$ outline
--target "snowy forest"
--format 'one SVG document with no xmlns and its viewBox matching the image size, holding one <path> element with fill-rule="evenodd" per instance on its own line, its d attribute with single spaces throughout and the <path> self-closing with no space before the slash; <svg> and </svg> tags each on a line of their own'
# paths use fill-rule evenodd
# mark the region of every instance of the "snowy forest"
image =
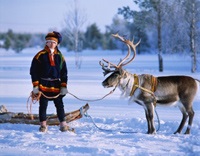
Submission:
<svg viewBox="0 0 200 156">
<path fill-rule="evenodd" d="M 116 15 L 113 17 L 112 24 L 106 26 L 105 32 L 101 32 L 95 22 L 90 25 L 84 30 L 82 29 L 87 20 L 87 17 L 81 7 L 77 5 L 75 0 L 73 7 L 66 13 L 66 18 L 62 20 L 65 22 L 66 26 L 61 32 L 63 36 L 63 41 L 60 46 L 65 48 L 69 51 L 80 52 L 86 49 L 93 49 L 91 50 L 99 49 L 106 50 L 123 49 L 125 48 L 122 43 L 113 41 L 111 34 L 114 33 L 119 32 L 127 38 L 137 40 L 141 39 L 141 43 L 137 50 L 138 54 L 147 53 L 151 53 L 158 54 L 159 64 L 159 71 L 163 72 L 163 61 L 162 54 L 170 54 L 179 53 L 190 56 L 192 61 L 191 72 L 196 72 L 198 61 L 197 56 L 199 47 L 200 37 L 200 0 L 171 0 L 167 1 L 163 0 L 135 0 L 132 2 L 139 6 L 139 11 L 131 10 L 129 6 L 123 6 L 116 11 Z M 20 53 L 24 48 L 31 47 L 43 46 L 44 34 L 32 34 L 18 33 L 8 30 L 8 32 L 0 33 L 0 48 L 12 49 L 18 53 Z"/>
</svg>

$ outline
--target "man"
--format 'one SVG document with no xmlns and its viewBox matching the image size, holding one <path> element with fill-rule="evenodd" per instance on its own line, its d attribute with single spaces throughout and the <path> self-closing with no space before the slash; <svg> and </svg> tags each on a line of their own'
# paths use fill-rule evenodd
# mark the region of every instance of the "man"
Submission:
<svg viewBox="0 0 200 156">
<path fill-rule="evenodd" d="M 54 31 L 49 33 L 48 33 L 45 38 L 46 40 L 46 44 L 43 50 L 39 51 L 33 58 L 30 70 L 31 80 L 32 78 L 33 89 L 32 93 L 36 96 L 38 96 L 40 92 L 41 93 L 42 93 L 40 98 L 39 101 L 39 114 L 40 126 L 39 131 L 44 132 L 48 131 L 47 130 L 47 119 L 46 114 L 48 103 L 51 99 L 54 103 L 56 108 L 58 118 L 60 122 L 60 131 L 64 132 L 65 131 L 69 130 L 69 128 L 66 123 L 65 118 L 65 114 L 63 100 L 62 98 L 67 94 L 67 82 L 68 78 L 67 67 L 65 60 L 62 54 L 58 49 L 58 45 L 62 40 L 60 33 Z"/>
</svg>

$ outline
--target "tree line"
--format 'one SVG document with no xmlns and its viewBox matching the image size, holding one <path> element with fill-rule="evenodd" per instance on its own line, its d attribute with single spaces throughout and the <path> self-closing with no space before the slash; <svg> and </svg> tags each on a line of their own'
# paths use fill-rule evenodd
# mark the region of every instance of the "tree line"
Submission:
<svg viewBox="0 0 200 156">
<path fill-rule="evenodd" d="M 6 32 L 1 32 L 0 35 L 0 48 L 3 48 L 7 50 L 11 49 L 18 53 L 19 53 L 24 49 L 26 48 L 39 46 L 42 47 L 44 46 L 45 36 L 46 34 L 39 33 L 33 34 L 35 33 L 17 33 L 10 29 Z M 94 49 L 92 50 L 99 49 L 117 49 L 117 47 L 115 43 L 108 40 L 111 40 L 111 36 L 110 38 L 111 32 L 109 35 L 106 33 L 101 33 L 97 25 L 95 23 L 91 25 L 90 25 L 85 32 L 78 32 L 80 33 L 79 40 L 81 41 L 81 45 L 79 45 L 77 51 L 80 52 L 83 50 L 88 49 Z M 74 44 L 70 39 L 65 33 L 65 30 L 62 30 L 61 32 L 63 40 L 62 41 L 60 45 L 60 47 L 64 47 L 69 51 L 74 51 Z M 106 35 L 107 37 L 104 36 Z"/>
<path fill-rule="evenodd" d="M 147 0 L 134 0 L 134 3 L 138 5 L 141 11 L 136 11 L 132 10 L 128 7 L 123 7 L 118 9 L 118 13 L 123 15 L 125 19 L 130 20 L 130 29 L 133 31 L 130 31 L 131 35 L 136 36 L 142 40 L 140 47 L 146 47 L 152 51 L 158 52 L 159 67 L 159 71 L 163 72 L 163 59 L 162 54 L 165 53 L 171 54 L 172 53 L 181 53 L 187 54 L 191 56 L 191 62 L 192 66 L 191 68 L 191 72 L 196 72 L 197 68 L 198 59 L 197 55 L 199 52 L 200 45 L 197 43 L 200 43 L 200 0 Z"/>
<path fill-rule="evenodd" d="M 123 44 L 113 39 L 111 35 L 113 33 L 119 32 L 120 35 L 122 35 L 128 39 L 134 38 L 136 42 L 141 38 L 141 42 L 137 49 L 137 53 L 151 53 L 158 54 L 159 71 L 163 72 L 163 53 L 171 54 L 176 53 L 185 54 L 191 56 L 191 72 L 196 72 L 198 61 L 198 55 L 200 47 L 199 42 L 200 44 L 200 0 L 133 0 L 133 2 L 140 7 L 139 11 L 131 10 L 129 6 L 123 6 L 116 11 L 117 15 L 114 16 L 111 25 L 107 25 L 104 33 L 100 32 L 98 26 L 94 23 L 88 26 L 84 32 L 81 28 L 86 21 L 86 17 L 81 9 L 77 7 L 76 3 L 66 15 L 65 19 L 66 27 L 60 32 L 63 36 L 63 41 L 60 46 L 65 47 L 69 51 L 73 51 L 79 54 L 82 50 L 89 49 L 110 49 L 108 50 L 121 49 L 124 51 L 125 47 Z M 11 29 L 8 32 L 0 33 L 0 47 L 7 49 L 11 48 L 18 53 L 27 47 L 43 46 L 45 34 L 26 34 L 14 33 Z M 124 18 L 120 18 L 121 15 Z"/>
</svg>

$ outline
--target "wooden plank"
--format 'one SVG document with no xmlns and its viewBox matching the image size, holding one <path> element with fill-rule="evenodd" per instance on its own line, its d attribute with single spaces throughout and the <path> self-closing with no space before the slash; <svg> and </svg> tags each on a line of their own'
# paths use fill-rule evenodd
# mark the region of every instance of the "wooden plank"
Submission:
<svg viewBox="0 0 200 156">
<path fill-rule="evenodd" d="M 30 124 L 39 125 L 39 115 L 37 114 L 29 114 L 19 113 L 7 112 L 3 112 L 5 113 L 0 113 L 0 123 L 12 123 L 14 124 L 19 123 Z M 83 114 L 86 113 L 89 108 L 89 104 L 87 102 L 87 104 L 80 108 L 80 109 L 67 113 L 65 113 L 65 118 L 67 123 L 71 122 L 75 120 L 77 120 L 83 117 Z M 47 124 L 50 125 L 59 125 L 59 121 L 57 117 L 57 115 L 47 115 Z"/>
</svg>

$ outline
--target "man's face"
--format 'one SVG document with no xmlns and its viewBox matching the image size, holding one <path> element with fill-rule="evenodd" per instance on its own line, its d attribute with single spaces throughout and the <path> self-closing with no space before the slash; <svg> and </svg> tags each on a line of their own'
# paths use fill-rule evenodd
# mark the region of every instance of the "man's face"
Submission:
<svg viewBox="0 0 200 156">
<path fill-rule="evenodd" d="M 46 45 L 51 49 L 55 49 L 57 45 L 57 42 L 49 40 L 49 41 L 46 42 Z"/>
</svg>

